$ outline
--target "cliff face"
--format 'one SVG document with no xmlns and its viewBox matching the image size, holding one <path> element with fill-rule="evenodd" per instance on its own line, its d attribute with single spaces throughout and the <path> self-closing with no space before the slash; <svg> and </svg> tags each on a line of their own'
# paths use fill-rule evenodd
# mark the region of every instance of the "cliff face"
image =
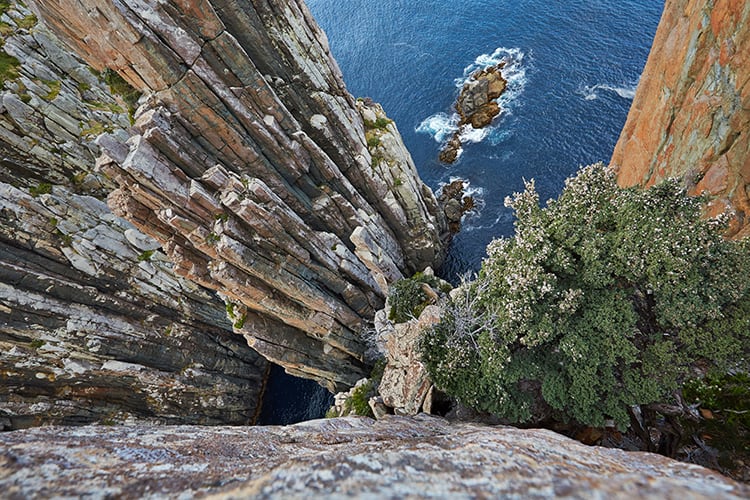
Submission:
<svg viewBox="0 0 750 500">
<path fill-rule="evenodd" d="M 233 332 L 222 302 L 213 293 L 177 276 L 157 242 L 111 212 L 102 198 L 115 186 L 92 168 L 99 151 L 93 140 L 101 130 L 109 130 L 126 140 L 129 121 L 125 106 L 82 61 L 74 57 L 39 24 L 27 9 L 14 2 L 0 18 L 4 31 L 4 61 L 16 59 L 15 70 L 6 74 L 0 94 L 0 262 L 0 431 L 44 424 L 77 424 L 97 421 L 118 422 L 130 419 L 177 423 L 245 424 L 254 420 L 267 363 Z"/>
<path fill-rule="evenodd" d="M 134 498 L 188 497 L 210 495 L 214 498 L 308 498 L 313 495 L 329 498 L 360 497 L 397 498 L 449 497 L 470 498 L 747 498 L 750 489 L 702 467 L 680 463 L 658 455 L 588 447 L 549 431 L 448 423 L 440 419 L 424 416 L 415 418 L 391 417 L 381 421 L 353 417 L 312 421 L 288 427 L 217 428 L 197 427 L 117 427 L 45 428 L 0 434 L 0 489 L 10 498 L 61 496 L 110 496 Z"/>
<path fill-rule="evenodd" d="M 365 122 L 353 98 L 346 92 L 339 70 L 329 53 L 326 40 L 302 1 L 234 1 L 146 3 L 137 0 L 117 2 L 95 0 L 50 2 L 39 0 L 32 7 L 46 24 L 97 70 L 114 69 L 134 87 L 149 95 L 139 110 L 127 144 L 106 133 L 97 140 L 106 153 L 99 161 L 99 168 L 119 186 L 108 198 L 111 209 L 160 242 L 178 274 L 223 295 L 236 332 L 244 335 L 257 351 L 296 374 L 319 380 L 333 390 L 351 385 L 367 371 L 360 329 L 384 302 L 385 284 L 440 259 L 442 222 L 433 194 L 421 183 L 409 158 L 383 163 L 366 148 L 365 127 L 379 129 L 392 143 L 401 144 L 395 125 Z M 361 112 L 376 113 L 361 102 Z"/>
<path fill-rule="evenodd" d="M 610 163 L 617 169 L 620 183 L 627 186 L 639 184 L 651 185 L 667 177 L 682 177 L 692 194 L 707 193 L 711 199 L 709 214 L 717 214 L 732 206 L 737 214 L 729 231 L 738 236 L 747 236 L 750 211 L 748 188 L 750 180 L 750 57 L 750 3 L 740 0 L 668 0 L 627 121 Z"/>
</svg>

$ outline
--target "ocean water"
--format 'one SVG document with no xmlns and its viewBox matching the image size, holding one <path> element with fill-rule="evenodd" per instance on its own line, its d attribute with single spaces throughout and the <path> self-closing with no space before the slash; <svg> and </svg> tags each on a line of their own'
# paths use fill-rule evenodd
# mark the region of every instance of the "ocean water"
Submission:
<svg viewBox="0 0 750 500">
<path fill-rule="evenodd" d="M 476 212 L 465 215 L 463 229 L 454 240 L 440 274 L 453 282 L 459 274 L 478 270 L 491 238 L 513 234 L 513 215 L 503 204 L 505 197 L 523 189 L 524 180 L 534 179 L 542 200 L 558 196 L 565 180 L 582 165 L 609 160 L 628 111 L 664 5 L 663 0 L 378 0 L 306 0 L 309 7 L 325 32 L 350 92 L 356 97 L 368 96 L 381 103 L 390 118 L 394 119 L 424 181 L 434 189 L 456 177 L 465 179 L 478 202 Z M 465 79 L 474 69 L 505 60 L 509 89 L 500 100 L 502 112 L 490 128 L 465 134 L 466 144 L 458 162 L 447 167 L 436 160 L 443 141 L 454 132 L 456 120 L 452 106 Z M 288 404 L 307 407 L 316 391 L 295 393 L 296 382 L 278 383 L 284 397 L 267 392 L 267 405 L 279 406 L 273 398 L 285 399 Z M 326 410 L 309 408 L 305 416 Z"/>
<path fill-rule="evenodd" d="M 543 200 L 559 195 L 564 180 L 581 166 L 599 161 L 608 161 L 625 120 L 663 8 L 663 0 L 423 0 L 417 1 L 395 0 L 307 0 L 309 8 L 327 34 L 332 52 L 341 68 L 350 92 L 355 96 L 368 96 L 381 103 L 398 127 L 423 179 L 434 189 L 454 177 L 465 178 L 481 200 L 478 213 L 467 217 L 441 272 L 444 277 L 454 280 L 457 274 L 478 268 L 491 238 L 513 234 L 513 214 L 502 205 L 506 196 L 523 189 L 523 180 L 533 178 Z M 456 164 L 447 167 L 436 161 L 441 142 L 453 131 L 452 105 L 469 71 L 504 58 L 511 62 L 510 90 L 501 100 L 502 113 L 490 130 L 476 131 Z"/>
</svg>

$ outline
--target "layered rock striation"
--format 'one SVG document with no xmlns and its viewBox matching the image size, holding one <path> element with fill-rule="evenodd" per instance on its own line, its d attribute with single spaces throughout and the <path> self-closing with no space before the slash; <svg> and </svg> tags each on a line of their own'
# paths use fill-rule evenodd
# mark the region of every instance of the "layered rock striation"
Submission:
<svg viewBox="0 0 750 500">
<path fill-rule="evenodd" d="M 381 164 L 367 142 L 364 114 L 379 114 L 364 102 L 359 106 L 345 88 L 324 36 L 302 1 L 263 1 L 157 2 L 92 0 L 56 2 L 37 0 L 32 7 L 46 24 L 97 70 L 114 69 L 135 88 L 146 93 L 127 142 L 106 133 L 97 139 L 106 154 L 99 159 L 99 168 L 119 186 L 108 198 L 111 209 L 160 242 L 178 274 L 222 294 L 235 329 L 263 356 L 285 367 L 290 373 L 316 379 L 332 390 L 348 387 L 369 370 L 360 328 L 383 305 L 387 284 L 441 259 L 444 220 L 432 192 L 421 182 L 393 124 L 383 127 L 392 151 L 401 151 L 405 160 Z M 396 174 L 382 165 L 396 166 Z"/>
<path fill-rule="evenodd" d="M 409 418 L 392 416 L 380 421 L 354 417 L 312 421 L 288 427 L 214 428 L 187 426 L 163 427 L 129 426 L 112 427 L 44 428 L 0 434 L 0 487 L 7 498 L 108 496 L 134 498 L 188 497 L 210 495 L 214 498 L 309 498 L 312 494 L 327 498 L 352 497 L 419 498 L 425 497 L 494 498 L 711 498 L 740 499 L 750 495 L 749 488 L 702 467 L 677 462 L 658 455 L 589 447 L 549 431 L 448 423 L 441 419 L 424 416 Z"/>
<path fill-rule="evenodd" d="M 112 213 L 103 200 L 114 184 L 93 169 L 100 150 L 93 140 L 105 129 L 126 141 L 130 123 L 125 103 L 111 92 L 101 76 L 72 55 L 21 5 L 13 2 L 0 17 L 5 34 L 1 57 L 12 64 L 0 90 L 0 337 L 0 431 L 47 424 L 113 423 L 132 420 L 168 423 L 247 424 L 255 421 L 267 363 L 233 332 L 222 302 L 214 293 L 176 275 L 157 242 Z"/>
<path fill-rule="evenodd" d="M 683 178 L 691 194 L 706 194 L 710 197 L 709 213 L 713 215 L 731 209 L 736 213 L 729 234 L 740 237 L 748 235 L 750 168 L 750 10 L 750 3 L 731 0 L 668 0 L 626 123 L 611 160 L 622 185 L 650 185 L 669 177 Z"/>
</svg>

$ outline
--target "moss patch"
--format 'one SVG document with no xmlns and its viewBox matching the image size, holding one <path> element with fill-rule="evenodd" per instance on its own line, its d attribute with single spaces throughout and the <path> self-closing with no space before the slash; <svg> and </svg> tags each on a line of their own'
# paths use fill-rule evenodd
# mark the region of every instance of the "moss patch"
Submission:
<svg viewBox="0 0 750 500">
<path fill-rule="evenodd" d="M 142 93 L 133 87 L 127 82 L 116 72 L 110 69 L 106 69 L 101 75 L 102 81 L 108 85 L 112 93 L 120 96 L 128 107 L 128 111 L 132 122 L 135 111 L 137 107 L 137 103 L 142 94 Z"/>
<path fill-rule="evenodd" d="M 43 97 L 47 101 L 51 101 L 55 99 L 59 95 L 61 88 L 61 82 L 54 80 L 42 80 L 42 83 L 50 89 L 48 93 Z"/>
<path fill-rule="evenodd" d="M 12 81 L 16 79 L 20 76 L 20 61 L 2 50 L 0 50 L 0 84 L 4 84 L 6 82 Z"/>
<path fill-rule="evenodd" d="M 37 18 L 34 14 L 30 14 L 16 21 L 16 23 L 19 29 L 24 29 L 28 30 L 35 26 L 38 22 Z"/>
</svg>

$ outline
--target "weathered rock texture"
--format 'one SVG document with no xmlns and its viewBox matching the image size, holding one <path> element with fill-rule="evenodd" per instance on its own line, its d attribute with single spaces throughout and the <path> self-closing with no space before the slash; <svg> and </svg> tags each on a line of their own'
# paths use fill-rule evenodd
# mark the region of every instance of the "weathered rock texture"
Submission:
<svg viewBox="0 0 750 500">
<path fill-rule="evenodd" d="M 428 305 L 419 316 L 404 323 L 394 324 L 388 320 L 384 310 L 376 318 L 376 325 L 379 335 L 379 339 L 384 345 L 386 364 L 378 390 L 384 404 L 398 415 L 415 415 L 422 411 L 431 413 L 433 385 L 426 370 L 420 359 L 418 344 L 422 331 L 438 323 L 443 312 L 439 305 Z"/>
<path fill-rule="evenodd" d="M 740 0 L 668 0 L 627 121 L 610 163 L 618 170 L 618 180 L 623 185 L 651 185 L 667 177 L 682 177 L 692 194 L 706 193 L 712 199 L 708 212 L 716 215 L 731 206 L 737 213 L 729 232 L 738 236 L 747 236 L 750 211 L 748 195 L 750 174 L 750 3 Z"/>
<path fill-rule="evenodd" d="M 360 328 L 383 305 L 386 284 L 440 259 L 442 223 L 433 194 L 421 183 L 410 161 L 402 162 L 402 176 L 382 175 L 366 145 L 364 122 L 329 52 L 327 41 L 301 0 L 246 1 L 227 0 L 167 2 L 91 0 L 33 1 L 35 12 L 80 55 L 97 69 L 113 68 L 136 88 L 151 94 L 137 116 L 127 145 L 106 134 L 98 140 L 106 153 L 99 165 L 120 187 L 108 198 L 112 209 L 161 242 L 177 273 L 224 295 L 236 332 L 243 334 L 258 352 L 285 367 L 288 372 L 317 379 L 333 390 L 350 386 L 367 371 Z M 389 128 L 390 141 L 401 143 L 395 127 Z"/>
<path fill-rule="evenodd" d="M 659 499 L 748 498 L 749 488 L 701 467 L 677 462 L 657 455 L 585 446 L 549 431 L 450 423 L 433 417 L 392 417 L 377 421 L 352 417 L 313 421 L 287 427 L 220 428 L 194 427 L 109 427 L 43 428 L 0 434 L 0 488 L 5 498 L 74 497 L 176 498 L 215 494 L 214 498 L 346 498 L 356 497 L 401 498 L 441 497 L 474 498 L 647 498 Z"/>
<path fill-rule="evenodd" d="M 114 184 L 93 170 L 99 150 L 92 140 L 104 129 L 126 139 L 129 120 L 123 105 L 82 61 L 70 55 L 50 33 L 34 23 L 29 11 L 15 3 L 0 19 L 10 31 L 5 37 L 3 50 L 20 61 L 17 77 L 5 81 L 0 93 L 0 313 L 0 431 L 44 424 L 78 424 L 98 421 L 115 422 L 134 419 L 174 423 L 246 424 L 254 421 L 267 363 L 233 332 L 220 299 L 213 293 L 175 275 L 159 244 L 113 213 L 101 199 Z"/>
</svg>

